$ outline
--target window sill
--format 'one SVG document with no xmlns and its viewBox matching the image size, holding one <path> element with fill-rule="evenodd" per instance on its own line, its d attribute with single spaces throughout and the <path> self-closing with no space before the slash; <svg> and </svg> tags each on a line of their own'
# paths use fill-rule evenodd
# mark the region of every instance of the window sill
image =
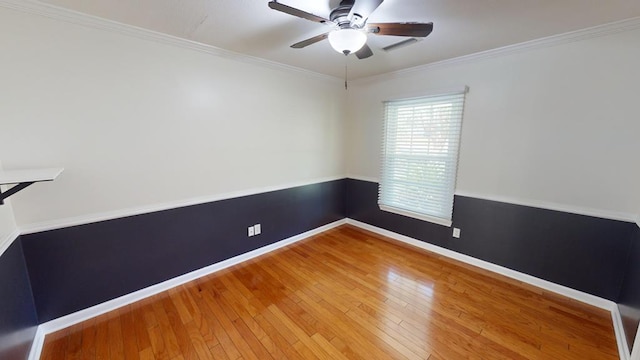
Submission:
<svg viewBox="0 0 640 360">
<path fill-rule="evenodd" d="M 380 210 L 397 214 L 424 221 L 430 222 L 436 224 L 448 227 L 452 227 L 452 222 L 451 220 L 434 217 L 429 216 L 413 212 L 392 207 L 384 205 L 379 205 Z"/>
</svg>

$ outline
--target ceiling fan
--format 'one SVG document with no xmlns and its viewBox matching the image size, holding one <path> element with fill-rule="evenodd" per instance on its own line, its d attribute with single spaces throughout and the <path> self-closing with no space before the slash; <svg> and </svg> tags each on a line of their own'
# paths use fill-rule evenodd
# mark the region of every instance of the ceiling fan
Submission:
<svg viewBox="0 0 640 360">
<path fill-rule="evenodd" d="M 423 38 L 429 35 L 433 29 L 433 23 L 419 23 L 415 22 L 397 23 L 367 23 L 368 18 L 380 5 L 385 0 L 342 0 L 339 5 L 331 11 L 328 19 L 304 11 L 275 1 L 270 1 L 268 5 L 272 9 L 315 22 L 331 25 L 334 29 L 328 32 L 299 42 L 290 46 L 294 48 L 302 48 L 323 40 L 328 39 L 332 47 L 337 51 L 346 55 L 353 53 L 360 59 L 364 59 L 373 55 L 371 48 L 366 44 L 367 34 L 402 36 L 410 38 L 386 47 L 386 51 L 416 42 L 418 38 Z"/>
</svg>

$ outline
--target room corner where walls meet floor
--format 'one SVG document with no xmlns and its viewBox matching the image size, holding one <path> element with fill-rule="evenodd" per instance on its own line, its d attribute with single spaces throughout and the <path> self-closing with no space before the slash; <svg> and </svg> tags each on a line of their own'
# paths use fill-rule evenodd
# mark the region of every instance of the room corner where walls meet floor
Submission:
<svg viewBox="0 0 640 360">
<path fill-rule="evenodd" d="M 495 226 L 488 224 L 477 232 L 483 236 L 474 240 L 474 222 L 464 218 L 473 214 L 481 223 L 487 217 L 505 218 L 501 212 L 512 212 L 514 217 L 505 219 L 522 224 L 521 218 L 551 217 L 544 220 L 550 224 L 560 224 L 578 220 L 575 236 L 581 237 L 583 227 L 590 229 L 604 227 L 610 232 L 591 232 L 595 234 L 614 234 L 627 225 L 613 221 L 559 213 L 547 210 L 514 208 L 512 204 L 497 204 L 486 200 L 457 197 L 453 226 L 464 224 L 463 238 L 469 248 L 457 248 L 448 228 L 424 223 L 417 225 L 414 220 L 387 213 L 380 213 L 375 200 L 376 183 L 352 179 L 343 179 L 180 208 L 26 235 L 20 237 L 29 270 L 40 325 L 34 345 L 34 351 L 45 334 L 131 302 L 180 283 L 287 244 L 313 234 L 306 231 L 322 231 L 345 222 L 513 278 L 611 311 L 619 341 L 623 326 L 614 301 L 603 296 L 609 288 L 598 283 L 610 279 L 599 275 L 591 280 L 597 284 L 587 289 L 576 288 L 582 283 L 560 278 L 564 283 L 544 272 L 531 274 L 531 268 L 514 268 L 490 259 L 496 255 L 472 253 L 474 243 L 492 244 L 485 238 L 492 238 L 496 241 L 508 241 L 509 236 L 502 238 L 486 232 Z M 174 265 L 163 277 L 149 277 L 119 288 L 116 279 L 125 278 L 135 270 L 140 278 L 151 265 L 137 265 L 152 244 L 167 243 L 166 248 L 157 245 L 154 250 L 176 256 L 175 247 L 186 243 L 172 244 L 174 238 L 187 239 L 193 246 L 215 256 L 201 260 L 201 266 L 194 266 L 186 255 L 176 254 L 181 267 Z M 125 260 L 121 275 L 107 274 L 112 279 L 101 279 L 99 273 L 93 274 L 98 256 L 112 259 L 102 263 L 99 268 L 108 268 L 111 262 L 122 258 L 121 252 L 127 250 L 131 260 Z M 247 237 L 245 223 L 234 218 L 262 218 L 263 233 L 274 237 Z M 105 285 L 100 295 L 85 286 L 96 278 Z M 591 238 L 596 244 L 576 256 L 588 257 L 600 247 L 597 239 Z M 74 256 L 46 257 L 50 253 L 69 254 Z M 224 214 L 216 224 L 210 221 L 217 214 Z M 151 263 L 166 263 L 168 259 L 156 258 Z M 65 293 L 56 292 L 56 287 L 68 287 Z M 91 263 L 94 269 L 76 270 Z M 529 246 L 533 244 L 515 237 L 510 241 L 521 241 Z M 488 213 L 473 211 L 478 207 L 484 208 Z M 154 231 L 147 231 L 158 224 L 164 224 Z M 562 236 L 556 235 L 555 242 L 562 242 Z M 511 260 L 518 264 L 518 254 Z M 75 263 L 76 258 L 87 262 Z M 168 231 L 162 226 L 179 231 Z M 564 239 L 571 245 L 573 239 Z M 566 237 L 567 232 L 557 232 Z M 43 301 L 43 296 L 52 301 Z"/>
</svg>

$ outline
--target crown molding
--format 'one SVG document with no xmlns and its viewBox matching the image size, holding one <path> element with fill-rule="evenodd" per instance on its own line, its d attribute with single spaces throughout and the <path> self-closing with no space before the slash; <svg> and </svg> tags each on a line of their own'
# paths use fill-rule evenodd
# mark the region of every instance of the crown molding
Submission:
<svg viewBox="0 0 640 360">
<path fill-rule="evenodd" d="M 67 9 L 33 0 L 0 0 L 0 6 L 9 9 L 29 14 L 41 16 L 68 23 L 119 34 L 140 39 L 191 50 L 235 61 L 277 70 L 297 73 L 333 81 L 343 81 L 342 79 L 332 76 L 319 73 L 309 70 L 272 61 L 231 51 L 213 46 L 142 28 Z"/>
<path fill-rule="evenodd" d="M 565 33 L 550 36 L 484 51 L 444 60 L 377 75 L 352 80 L 353 83 L 358 84 L 388 80 L 413 76 L 417 73 L 424 72 L 440 68 L 508 55 L 565 44 L 616 34 L 618 33 L 640 29 L 640 16 L 623 20 Z"/>
<path fill-rule="evenodd" d="M 60 21 L 128 36 L 200 52 L 227 59 L 277 70 L 297 73 L 333 81 L 344 81 L 340 78 L 305 69 L 231 51 L 205 44 L 142 28 L 117 22 L 33 0 L 0 0 L 0 7 L 30 14 L 42 16 Z M 511 54 L 530 50 L 543 48 L 605 36 L 640 28 L 640 17 L 628 19 L 584 29 L 551 36 L 516 44 L 440 61 L 382 74 L 351 80 L 355 84 L 400 78 L 433 69 Z"/>
</svg>

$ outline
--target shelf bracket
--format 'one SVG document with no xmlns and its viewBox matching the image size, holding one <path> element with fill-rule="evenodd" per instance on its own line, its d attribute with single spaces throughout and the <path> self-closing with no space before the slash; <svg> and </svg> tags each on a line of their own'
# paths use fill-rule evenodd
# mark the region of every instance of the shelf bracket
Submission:
<svg viewBox="0 0 640 360">
<path fill-rule="evenodd" d="M 2 192 L 1 188 L 0 190 L 0 205 L 4 205 L 4 200 L 10 196 L 16 193 L 33 184 L 35 182 L 24 182 L 15 185 L 11 188 L 5 192 Z"/>
</svg>

